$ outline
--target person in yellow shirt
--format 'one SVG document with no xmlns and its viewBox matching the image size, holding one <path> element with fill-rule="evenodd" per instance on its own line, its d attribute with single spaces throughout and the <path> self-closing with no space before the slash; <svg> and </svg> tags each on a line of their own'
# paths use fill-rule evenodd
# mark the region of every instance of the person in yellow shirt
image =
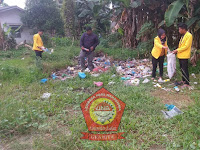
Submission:
<svg viewBox="0 0 200 150">
<path fill-rule="evenodd" d="M 43 30 L 38 30 L 38 33 L 33 36 L 33 50 L 34 50 L 36 54 L 36 58 L 38 56 L 42 58 L 42 54 L 43 52 L 42 48 L 44 48 L 43 42 L 41 37 L 43 33 Z"/>
<path fill-rule="evenodd" d="M 168 47 L 167 42 L 166 34 L 164 30 L 163 29 L 159 29 L 158 31 L 158 35 L 159 36 L 155 37 L 154 42 L 154 46 L 151 53 L 152 55 L 152 63 L 153 67 L 152 74 L 152 80 L 154 80 L 156 76 L 157 63 L 158 64 L 159 62 L 159 70 L 160 76 L 158 82 L 163 82 L 162 78 L 163 76 L 163 67 L 164 59 L 167 54 Z"/>
<path fill-rule="evenodd" d="M 181 83 L 184 84 L 183 87 L 189 87 L 189 78 L 188 63 L 188 59 L 190 59 L 191 53 L 192 42 L 193 38 L 192 34 L 188 32 L 187 25 L 183 23 L 182 23 L 180 24 L 179 25 L 179 32 L 182 36 L 180 41 L 179 44 L 178 49 L 174 50 L 173 53 L 176 54 L 177 54 L 177 58 L 179 59 L 179 62 L 182 73 L 182 79 Z"/>
</svg>

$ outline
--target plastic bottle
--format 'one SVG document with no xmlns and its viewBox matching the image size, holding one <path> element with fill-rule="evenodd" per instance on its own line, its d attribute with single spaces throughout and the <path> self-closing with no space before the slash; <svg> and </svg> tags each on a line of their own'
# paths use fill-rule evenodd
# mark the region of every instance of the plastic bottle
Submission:
<svg viewBox="0 0 200 150">
<path fill-rule="evenodd" d="M 166 80 L 163 81 L 166 82 L 170 81 L 170 79 L 166 79 Z"/>
</svg>

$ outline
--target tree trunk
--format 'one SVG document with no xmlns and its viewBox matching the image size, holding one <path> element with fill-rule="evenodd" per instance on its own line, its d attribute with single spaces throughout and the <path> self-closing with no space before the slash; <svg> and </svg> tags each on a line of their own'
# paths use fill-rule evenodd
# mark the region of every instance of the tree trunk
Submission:
<svg viewBox="0 0 200 150">
<path fill-rule="evenodd" d="M 4 40 L 3 30 L 1 26 L 1 21 L 0 23 L 0 50 L 3 50 L 3 46 Z"/>
<path fill-rule="evenodd" d="M 75 20 L 74 4 L 73 0 L 64 0 L 63 3 L 62 11 L 62 15 L 64 22 L 65 34 L 66 36 L 71 38 L 74 37 L 75 29 L 74 30 Z"/>
</svg>

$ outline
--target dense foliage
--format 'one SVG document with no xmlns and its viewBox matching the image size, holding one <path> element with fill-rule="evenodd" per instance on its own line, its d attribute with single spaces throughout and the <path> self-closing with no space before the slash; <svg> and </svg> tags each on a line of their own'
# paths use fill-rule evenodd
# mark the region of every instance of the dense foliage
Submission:
<svg viewBox="0 0 200 150">
<path fill-rule="evenodd" d="M 26 8 L 25 12 L 22 17 L 22 20 L 24 24 L 31 28 L 36 29 L 42 29 L 53 35 L 57 34 L 58 35 L 63 35 L 63 22 L 61 17 L 60 12 L 56 5 L 56 3 L 52 0 L 27 0 L 26 4 Z"/>
</svg>

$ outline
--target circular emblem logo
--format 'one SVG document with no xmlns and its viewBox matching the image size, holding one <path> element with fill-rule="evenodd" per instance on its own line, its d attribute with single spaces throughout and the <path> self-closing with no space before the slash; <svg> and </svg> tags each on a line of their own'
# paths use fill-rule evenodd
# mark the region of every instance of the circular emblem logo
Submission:
<svg viewBox="0 0 200 150">
<path fill-rule="evenodd" d="M 114 103 L 110 100 L 106 98 L 98 98 L 100 99 L 96 99 L 91 105 L 89 110 L 90 112 L 90 116 L 94 122 L 95 122 L 100 125 L 105 125 L 109 124 L 115 119 L 116 115 L 116 107 Z"/>
</svg>

